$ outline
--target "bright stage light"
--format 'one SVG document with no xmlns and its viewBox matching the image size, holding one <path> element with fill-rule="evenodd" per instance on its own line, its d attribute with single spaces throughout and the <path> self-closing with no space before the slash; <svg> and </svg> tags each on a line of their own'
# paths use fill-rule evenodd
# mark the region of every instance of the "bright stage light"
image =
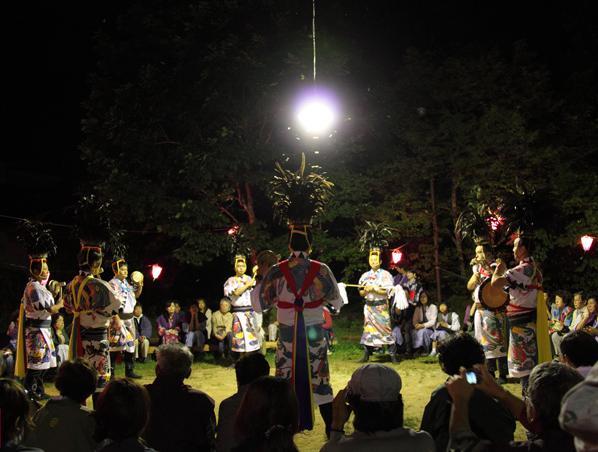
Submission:
<svg viewBox="0 0 598 452">
<path fill-rule="evenodd" d="M 309 99 L 302 103 L 298 109 L 297 118 L 305 132 L 315 137 L 325 134 L 330 131 L 334 124 L 336 119 L 336 115 L 331 104 L 330 104 L 323 99 L 319 99 Z"/>
</svg>

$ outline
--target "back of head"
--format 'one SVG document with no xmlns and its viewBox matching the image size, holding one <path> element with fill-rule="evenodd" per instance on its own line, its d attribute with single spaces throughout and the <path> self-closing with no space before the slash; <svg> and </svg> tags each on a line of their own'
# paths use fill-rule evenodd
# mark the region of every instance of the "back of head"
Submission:
<svg viewBox="0 0 598 452">
<path fill-rule="evenodd" d="M 264 250 L 257 254 L 256 262 L 258 266 L 265 266 L 270 267 L 274 265 L 278 262 L 278 256 L 271 250 Z"/>
<path fill-rule="evenodd" d="M 1 430 L 0 435 L 0 448 L 3 448 L 9 442 L 17 440 L 23 435 L 25 428 L 30 425 L 30 407 L 26 392 L 22 386 L 15 380 L 2 378 L 0 381 L 0 426 Z"/>
<path fill-rule="evenodd" d="M 564 364 L 550 361 L 537 365 L 531 372 L 527 391 L 530 401 L 534 408 L 537 417 L 541 424 L 543 430 L 554 429 L 559 428 L 558 419 L 562 399 L 566 392 L 584 379 L 575 369 Z"/>
<path fill-rule="evenodd" d="M 130 438 L 138 438 L 143 431 L 149 419 L 150 409 L 150 402 L 148 394 L 145 388 L 128 379 L 118 379 L 110 382 L 104 389 L 98 398 L 95 415 L 97 425 L 96 434 L 96 439 L 100 441 L 106 438 L 116 441 L 120 441 Z"/>
<path fill-rule="evenodd" d="M 254 353 L 243 357 L 236 363 L 235 368 L 237 382 L 239 387 L 240 386 L 248 384 L 260 377 L 269 375 L 270 371 L 270 365 L 261 353 Z"/>
<path fill-rule="evenodd" d="M 474 364 L 482 364 L 486 361 L 482 346 L 475 338 L 465 333 L 459 333 L 439 345 L 438 350 L 439 363 L 443 371 L 449 375 L 455 375 L 459 373 L 460 366 L 468 369 L 472 368 Z"/>
<path fill-rule="evenodd" d="M 598 343 L 593 336 L 586 332 L 581 330 L 579 331 L 574 331 L 564 336 L 564 337 L 561 343 L 561 353 L 575 368 L 585 366 L 593 366 L 598 360 Z"/>
<path fill-rule="evenodd" d="M 257 450 L 272 451 L 296 451 L 297 449 L 293 442 L 293 436 L 298 430 L 298 416 L 297 399 L 288 381 L 277 377 L 263 376 L 250 384 L 238 410 L 235 422 L 235 428 L 244 443 L 255 445 Z"/>
<path fill-rule="evenodd" d="M 159 377 L 170 378 L 176 380 L 183 380 L 191 375 L 191 367 L 193 363 L 193 355 L 187 347 L 179 343 L 162 344 L 157 351 L 157 367 L 156 372 Z"/>
<path fill-rule="evenodd" d="M 400 393 L 402 386 L 402 381 L 398 373 L 390 367 L 380 364 L 366 364 L 354 372 L 348 385 L 347 398 L 349 404 L 355 413 L 354 424 L 355 430 L 367 433 L 372 433 L 378 431 L 389 431 L 403 426 L 404 404 Z"/>
<path fill-rule="evenodd" d="M 94 392 L 97 384 L 98 374 L 96 370 L 88 362 L 79 358 L 74 361 L 65 361 L 60 367 L 56 378 L 55 385 L 61 395 L 79 403 L 84 403 L 87 398 Z"/>
</svg>

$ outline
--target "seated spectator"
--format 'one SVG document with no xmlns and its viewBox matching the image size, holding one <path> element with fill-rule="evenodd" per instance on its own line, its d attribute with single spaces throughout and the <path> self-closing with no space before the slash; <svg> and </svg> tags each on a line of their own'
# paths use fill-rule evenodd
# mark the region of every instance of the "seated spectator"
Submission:
<svg viewBox="0 0 598 452">
<path fill-rule="evenodd" d="M 113 380 L 107 385 L 99 396 L 96 408 L 95 417 L 97 426 L 96 431 L 96 437 L 101 443 L 97 450 L 99 452 L 157 452 L 153 449 L 148 447 L 139 439 L 147 424 L 150 412 L 150 404 L 148 394 L 145 388 L 137 384 L 132 380 L 126 378 Z"/>
<path fill-rule="evenodd" d="M 166 301 L 164 308 L 164 313 L 159 316 L 157 320 L 158 335 L 160 336 L 160 342 L 163 344 L 176 343 L 180 342 L 182 328 L 182 324 L 179 317 L 176 313 L 176 303 L 173 301 Z"/>
<path fill-rule="evenodd" d="M 152 328 L 150 320 L 145 316 L 143 314 L 143 309 L 141 304 L 137 303 L 134 308 L 133 317 L 135 329 L 135 359 L 142 363 L 146 361 L 149 349 L 150 342 L 149 341 L 152 335 Z"/>
<path fill-rule="evenodd" d="M 431 335 L 432 343 L 432 350 L 430 355 L 434 357 L 437 353 L 437 344 L 445 341 L 458 332 L 461 328 L 458 315 L 453 312 L 448 312 L 448 307 L 445 303 L 441 303 L 439 307 L 439 312 L 433 334 Z"/>
<path fill-rule="evenodd" d="M 570 331 L 575 331 L 580 329 L 583 327 L 583 323 L 588 315 L 586 304 L 582 297 L 582 292 L 578 292 L 574 294 L 573 301 L 574 309 L 571 316 L 571 322 L 569 328 Z"/>
<path fill-rule="evenodd" d="M 207 333 L 206 328 L 207 322 L 207 318 L 205 314 L 199 310 L 198 304 L 194 303 L 189 306 L 189 310 L 186 322 L 187 328 L 185 340 L 185 345 L 193 352 L 196 357 L 203 355 L 203 348 L 207 340 Z"/>
<path fill-rule="evenodd" d="M 212 336 L 214 341 L 217 346 L 217 357 L 230 358 L 232 343 L 232 331 L 233 315 L 230 311 L 231 307 L 230 302 L 227 298 L 222 298 L 220 301 L 220 309 L 212 315 Z"/>
<path fill-rule="evenodd" d="M 551 318 L 549 322 L 549 332 L 554 349 L 555 355 L 560 356 L 560 345 L 564 335 L 568 332 L 571 323 L 573 310 L 567 303 L 564 292 L 557 292 L 555 295 L 555 300 L 551 307 Z"/>
<path fill-rule="evenodd" d="M 515 428 L 515 419 L 504 407 L 480 390 L 476 390 L 469 402 L 469 422 L 473 431 L 478 437 L 489 440 L 495 443 L 507 443 L 513 440 Z M 474 365 L 483 364 L 486 360 L 481 344 L 473 337 L 465 333 L 461 333 L 452 337 L 447 341 L 439 345 L 439 363 L 441 368 L 449 377 L 459 373 L 460 368 L 472 369 Z M 449 440 L 449 426 L 451 407 L 451 399 L 445 385 L 443 384 L 432 392 L 431 398 L 424 410 L 420 429 L 429 433 L 434 439 L 438 451 L 446 450 Z"/>
<path fill-rule="evenodd" d="M 596 302 L 596 298 L 593 297 L 588 299 L 587 304 L 587 310 L 588 314 L 583 324 L 583 330 L 593 336 L 596 341 L 598 341 L 598 314 Z"/>
<path fill-rule="evenodd" d="M 573 387 L 563 398 L 559 418 L 559 422 L 562 429 L 574 436 L 574 443 L 575 447 L 578 452 L 588 452 L 598 450 L 598 403 L 595 402 L 598 400 L 598 363 L 596 363 L 586 377 L 584 381 Z"/>
<path fill-rule="evenodd" d="M 60 367 L 61 363 L 66 362 L 68 358 L 69 344 L 69 336 L 65 330 L 65 325 L 64 318 L 61 314 L 57 314 L 52 317 L 52 337 L 54 345 L 56 350 L 57 360 L 57 366 Z"/>
<path fill-rule="evenodd" d="M 3 452 L 45 452 L 41 449 L 20 445 L 26 431 L 31 428 L 30 407 L 29 398 L 23 386 L 15 380 L 10 379 L 0 378 L 0 450 Z"/>
<path fill-rule="evenodd" d="M 298 432 L 298 414 L 297 401 L 294 391 L 287 380 L 277 377 L 263 376 L 250 384 L 243 398 L 235 419 L 235 430 L 242 443 L 231 450 L 238 452 L 266 452 L 270 451 L 291 452 L 299 452 L 293 440 L 294 434 Z"/>
<path fill-rule="evenodd" d="M 354 372 L 346 388 L 338 392 L 333 402 L 333 418 L 330 439 L 320 451 L 372 451 L 381 452 L 403 450 L 423 452 L 435 450 L 434 442 L 428 433 L 415 431 L 403 427 L 404 407 L 401 393 L 402 383 L 400 376 L 393 368 L 380 364 L 366 364 Z M 344 435 L 344 427 L 352 410 L 354 414 L 354 433 L 348 436 Z"/>
<path fill-rule="evenodd" d="M 234 395 L 222 401 L 219 408 L 216 445 L 216 452 L 228 452 L 239 443 L 234 430 L 234 422 L 237 411 L 246 392 L 249 384 L 261 377 L 269 375 L 270 367 L 263 354 L 251 354 L 243 357 L 235 363 L 235 370 L 238 390 Z"/>
<path fill-rule="evenodd" d="M 575 331 L 564 336 L 561 346 L 561 350 L 560 361 L 574 368 L 585 378 L 592 367 L 598 360 L 598 344 L 590 334 L 584 331 Z"/>
<path fill-rule="evenodd" d="M 205 299 L 201 298 L 200 297 L 197 301 L 198 309 L 199 307 L 199 312 L 205 315 L 207 320 L 206 319 L 206 324 L 205 331 L 206 329 L 207 338 L 205 339 L 209 340 L 211 336 L 212 328 L 211 324 L 212 310 L 208 308 Z"/>
<path fill-rule="evenodd" d="M 466 370 L 462 368 L 458 375 L 450 378 L 446 386 L 453 401 L 451 417 L 449 451 L 532 451 L 536 450 L 560 452 L 575 451 L 572 436 L 560 428 L 558 419 L 563 396 L 574 386 L 583 380 L 580 374 L 570 367 L 558 362 L 551 361 L 537 365 L 530 373 L 526 396 L 523 400 L 512 394 L 499 385 L 483 365 L 476 365 L 475 370 L 480 374 L 479 385 L 468 384 L 464 374 Z M 469 402 L 476 388 L 501 402 L 528 430 L 538 435 L 526 441 L 510 443 L 506 445 L 479 438 L 470 427 Z"/>
<path fill-rule="evenodd" d="M 50 399 L 37 413 L 34 418 L 35 428 L 27 435 L 25 443 L 42 449 L 46 452 L 64 452 L 95 451 L 97 444 L 94 438 L 95 423 L 92 412 L 86 406 L 86 401 L 95 391 L 98 375 L 96 370 L 81 358 L 74 361 L 65 361 L 58 370 L 55 385 L 60 394 L 59 398 Z"/>
<path fill-rule="evenodd" d="M 434 331 L 434 327 L 436 324 L 438 311 L 436 305 L 429 303 L 429 299 L 427 293 L 421 292 L 419 303 L 415 308 L 412 321 L 413 327 L 411 331 L 412 341 L 412 346 L 414 351 L 421 349 L 426 354 L 430 352 L 431 341 L 431 337 Z"/>
<path fill-rule="evenodd" d="M 151 416 L 143 437 L 148 444 L 161 452 L 192 451 L 208 451 L 213 450 L 215 443 L 215 433 L 216 421 L 214 411 L 214 401 L 206 394 L 189 386 L 184 384 L 184 380 L 191 375 L 193 356 L 189 349 L 181 344 L 164 344 L 159 347 L 157 353 L 156 378 L 153 383 L 146 385 L 151 402 Z"/>
</svg>

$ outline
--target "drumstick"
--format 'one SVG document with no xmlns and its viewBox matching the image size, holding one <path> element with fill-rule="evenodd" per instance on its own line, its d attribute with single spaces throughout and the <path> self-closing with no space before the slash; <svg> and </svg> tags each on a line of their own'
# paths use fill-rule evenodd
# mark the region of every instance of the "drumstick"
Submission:
<svg viewBox="0 0 598 452">
<path fill-rule="evenodd" d="M 367 285 L 361 284 L 354 284 L 344 283 L 346 287 L 350 287 L 361 288 L 365 287 Z M 388 289 L 396 287 L 394 286 L 375 286 L 375 287 L 383 289 Z"/>
</svg>

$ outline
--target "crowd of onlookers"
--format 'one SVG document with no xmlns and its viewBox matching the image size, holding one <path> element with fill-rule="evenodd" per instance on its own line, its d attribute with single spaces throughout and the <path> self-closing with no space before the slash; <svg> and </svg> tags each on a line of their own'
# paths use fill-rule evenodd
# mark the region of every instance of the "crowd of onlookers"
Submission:
<svg viewBox="0 0 598 452">
<path fill-rule="evenodd" d="M 14 379 L 0 378 L 1 451 L 104 451 L 298 451 L 294 439 L 298 429 L 297 401 L 289 381 L 270 376 L 270 367 L 262 353 L 245 355 L 235 363 L 237 392 L 221 402 L 216 418 L 214 400 L 208 395 L 185 384 L 192 371 L 193 355 L 187 346 L 170 343 L 158 347 L 154 382 L 143 386 L 127 378 L 112 380 L 95 399 L 94 412 L 85 405 L 96 388 L 97 372 L 83 360 L 63 362 L 54 380 L 61 397 L 52 398 L 43 406 L 33 405 L 22 386 Z M 329 437 L 321 450 L 332 451 L 505 451 L 589 451 L 598 449 L 598 365 L 597 361 L 584 378 L 572 360 L 553 361 L 537 365 L 531 373 L 525 398 L 513 395 L 496 382 L 485 366 L 483 348 L 471 335 L 459 333 L 438 345 L 439 365 L 448 377 L 432 394 L 423 414 L 420 431 L 405 427 L 403 393 L 417 388 L 404 388 L 401 377 L 395 369 L 382 364 L 366 364 L 355 371 L 346 387 L 338 391 L 333 403 L 333 418 Z M 561 342 L 563 346 L 583 347 L 589 335 L 582 331 Z M 527 430 L 527 441 L 513 442 L 517 421 Z M 353 434 L 344 433 L 352 412 Z M 469 380 L 469 373 L 475 374 L 476 382 Z"/>
</svg>

